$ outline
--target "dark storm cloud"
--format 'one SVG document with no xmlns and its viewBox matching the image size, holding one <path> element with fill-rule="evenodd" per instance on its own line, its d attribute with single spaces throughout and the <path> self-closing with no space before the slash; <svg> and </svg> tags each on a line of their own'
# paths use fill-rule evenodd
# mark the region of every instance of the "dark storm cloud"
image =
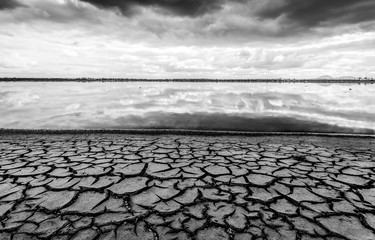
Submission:
<svg viewBox="0 0 375 240">
<path fill-rule="evenodd" d="M 125 15 L 130 15 L 133 11 L 134 7 L 138 6 L 151 7 L 156 7 L 176 15 L 187 16 L 197 16 L 202 15 L 209 12 L 217 10 L 221 8 L 225 0 L 80 0 L 82 1 L 90 3 L 100 8 L 116 8 L 120 9 L 121 13 Z"/>
<path fill-rule="evenodd" d="M 358 23 L 375 19 L 375 0 L 286 0 L 274 1 L 268 0 L 265 5 L 264 2 L 259 9 L 257 9 L 255 13 L 258 17 L 266 19 L 275 19 L 279 17 L 285 17 L 287 21 L 303 26 L 312 27 L 322 25 L 334 25 L 342 23 Z"/>
<path fill-rule="evenodd" d="M 14 0 L 0 0 L 0 10 L 7 9 L 12 9 L 18 7 L 23 5 Z"/>
</svg>

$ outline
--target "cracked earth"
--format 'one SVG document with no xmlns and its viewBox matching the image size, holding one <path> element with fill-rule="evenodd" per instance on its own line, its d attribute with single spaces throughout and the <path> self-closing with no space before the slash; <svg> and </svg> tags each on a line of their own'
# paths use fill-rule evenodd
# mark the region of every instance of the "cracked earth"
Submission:
<svg viewBox="0 0 375 240">
<path fill-rule="evenodd" d="M 166 135 L 155 136 L 141 135 L 11 135 L 0 136 L 0 240 L 42 239 L 63 240 L 124 240 L 164 240 L 171 239 L 223 240 L 272 239 L 333 240 L 346 239 L 375 240 L 375 150 L 373 138 L 352 138 L 279 136 L 267 137 L 214 137 Z"/>
</svg>

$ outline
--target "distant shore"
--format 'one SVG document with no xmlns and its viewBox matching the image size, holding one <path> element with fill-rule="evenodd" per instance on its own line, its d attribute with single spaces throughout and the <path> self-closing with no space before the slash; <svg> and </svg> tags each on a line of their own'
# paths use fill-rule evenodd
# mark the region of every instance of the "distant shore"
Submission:
<svg viewBox="0 0 375 240">
<path fill-rule="evenodd" d="M 122 78 L 0 78 L 0 82 L 89 82 L 152 82 L 205 82 L 212 83 L 210 82 L 225 83 L 334 83 L 367 84 L 371 84 L 375 83 L 375 79 L 285 79 L 281 78 L 277 79 L 192 79 L 188 78 L 184 79 L 148 79 Z"/>
<path fill-rule="evenodd" d="M 168 134 L 173 135 L 191 135 L 214 136 L 310 136 L 333 137 L 344 137 L 367 138 L 375 138 L 375 135 L 367 134 L 338 133 L 334 133 L 306 132 L 260 132 L 238 131 L 226 131 L 204 130 L 171 129 L 62 129 L 58 130 L 54 129 L 8 129 L 0 128 L 0 135 L 12 135 L 35 134 L 50 135 L 59 134 L 63 135 L 68 134 L 77 134 L 81 135 L 86 134 L 129 134 L 152 135 L 164 135 Z"/>
</svg>

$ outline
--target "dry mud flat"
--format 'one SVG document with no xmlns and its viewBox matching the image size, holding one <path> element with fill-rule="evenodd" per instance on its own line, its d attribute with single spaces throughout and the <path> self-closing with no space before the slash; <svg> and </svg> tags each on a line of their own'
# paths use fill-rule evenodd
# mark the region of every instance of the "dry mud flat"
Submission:
<svg viewBox="0 0 375 240">
<path fill-rule="evenodd" d="M 375 240 L 375 147 L 373 138 L 305 137 L 301 136 L 223 137 L 163 135 L 158 136 L 144 135 L 94 135 L 0 135 L 0 239 L 24 240 L 29 239 L 78 239 L 119 240 L 190 239 L 204 240 L 241 239 L 327 239 L 331 240 L 346 239 Z"/>
</svg>

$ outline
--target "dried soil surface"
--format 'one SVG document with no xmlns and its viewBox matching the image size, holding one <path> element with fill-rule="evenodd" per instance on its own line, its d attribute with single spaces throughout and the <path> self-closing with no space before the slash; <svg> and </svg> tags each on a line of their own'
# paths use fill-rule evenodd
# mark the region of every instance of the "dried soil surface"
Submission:
<svg viewBox="0 0 375 240">
<path fill-rule="evenodd" d="M 0 240 L 46 239 L 59 240 L 104 240 L 119 239 L 134 240 L 195 239 L 199 240 L 246 239 L 320 239 L 333 240 L 346 239 L 375 240 L 375 143 L 373 138 L 292 136 L 265 136 L 261 137 L 156 135 L 100 134 L 60 135 L 16 134 L 12 135 L 0 135 Z"/>
</svg>

